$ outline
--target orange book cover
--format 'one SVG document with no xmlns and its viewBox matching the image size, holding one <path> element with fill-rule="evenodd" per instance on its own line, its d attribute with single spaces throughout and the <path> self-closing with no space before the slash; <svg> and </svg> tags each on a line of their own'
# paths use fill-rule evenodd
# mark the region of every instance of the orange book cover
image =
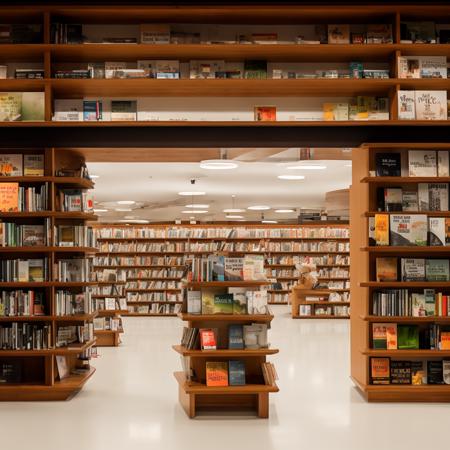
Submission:
<svg viewBox="0 0 450 450">
<path fill-rule="evenodd" d="M 441 346 L 440 350 L 450 350 L 450 332 L 448 331 L 443 331 L 441 332 L 441 336 L 440 343 L 441 341 Z"/>
<path fill-rule="evenodd" d="M 398 277 L 397 268 L 397 257 L 381 257 L 376 259 L 376 278 L 378 282 L 387 281 L 397 281 Z"/>
<path fill-rule="evenodd" d="M 206 385 L 209 387 L 228 386 L 228 362 L 206 362 Z"/>
<path fill-rule="evenodd" d="M 254 109 L 254 120 L 257 121 L 276 121 L 276 107 L 274 106 L 256 106 Z"/>
<path fill-rule="evenodd" d="M 371 376 L 371 380 L 372 384 L 390 384 L 390 359 L 385 357 L 374 357 L 370 358 Z"/>
<path fill-rule="evenodd" d="M 18 183 L 12 182 L 14 183 L 0 183 L 0 212 L 17 212 L 18 210 L 19 187 Z"/>
<path fill-rule="evenodd" d="M 200 329 L 200 335 L 201 349 L 204 350 L 216 350 L 217 346 L 215 333 L 213 329 Z"/>
<path fill-rule="evenodd" d="M 386 331 L 387 349 L 390 350 L 394 349 L 395 351 L 398 347 L 397 338 L 397 324 L 386 324 Z"/>
<path fill-rule="evenodd" d="M 389 246 L 389 215 L 385 214 L 375 214 L 375 237 L 376 245 L 381 246 Z"/>
</svg>

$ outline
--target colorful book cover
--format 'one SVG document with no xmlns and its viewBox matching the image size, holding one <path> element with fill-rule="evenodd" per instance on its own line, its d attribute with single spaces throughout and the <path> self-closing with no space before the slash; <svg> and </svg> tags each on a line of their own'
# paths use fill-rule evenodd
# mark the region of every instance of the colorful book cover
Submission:
<svg viewBox="0 0 450 450">
<path fill-rule="evenodd" d="M 206 362 L 206 385 L 209 387 L 221 387 L 228 386 L 228 362 Z"/>
<path fill-rule="evenodd" d="M 398 261 L 396 257 L 377 257 L 376 260 L 376 280 L 380 282 L 385 281 L 398 281 L 398 276 L 397 269 Z"/>
<path fill-rule="evenodd" d="M 201 349 L 204 350 L 216 350 L 217 348 L 217 343 L 216 334 L 214 330 L 212 329 L 200 329 L 199 334 L 200 332 L 200 337 Z"/>
<path fill-rule="evenodd" d="M 384 357 L 371 357 L 370 360 L 370 374 L 371 384 L 377 385 L 381 384 L 382 385 L 386 385 L 390 384 L 390 358 Z"/>
<path fill-rule="evenodd" d="M 233 294 L 227 294 L 214 294 L 213 314 L 233 314 Z"/>
<path fill-rule="evenodd" d="M 214 314 L 214 298 L 217 293 L 216 291 L 208 289 L 203 289 L 201 292 L 201 301 L 202 303 L 201 312 L 203 315 L 208 314 Z"/>
<path fill-rule="evenodd" d="M 224 256 L 218 255 L 213 255 L 210 257 L 212 261 L 212 277 L 213 281 L 224 281 L 225 279 L 224 270 L 225 272 L 225 260 Z"/>
<path fill-rule="evenodd" d="M 383 350 L 387 349 L 387 341 L 386 324 L 382 323 L 373 323 L 372 326 L 372 348 L 375 349 L 383 349 Z"/>
<path fill-rule="evenodd" d="M 428 230 L 427 215 L 390 215 L 390 241 L 392 246 L 427 246 Z"/>
<path fill-rule="evenodd" d="M 389 246 L 389 215 L 385 214 L 375 214 L 375 240 L 377 246 Z"/>
<path fill-rule="evenodd" d="M 0 156 L 0 177 L 4 176 L 17 177 L 22 176 L 23 174 L 22 154 L 4 154 Z"/>
<path fill-rule="evenodd" d="M 233 314 L 247 314 L 247 299 L 246 292 L 247 292 L 246 288 L 233 287 L 229 287 L 227 292 L 233 296 Z"/>
<path fill-rule="evenodd" d="M 0 212 L 18 212 L 19 192 L 19 183 L 16 183 L 0 183 Z"/>
<path fill-rule="evenodd" d="M 411 384 L 414 385 L 422 385 L 426 384 L 426 374 L 424 366 L 424 361 L 411 361 Z"/>
<path fill-rule="evenodd" d="M 435 290 L 433 289 L 424 289 L 425 310 L 426 316 L 434 316 L 436 313 L 436 297 Z"/>
<path fill-rule="evenodd" d="M 412 315 L 415 317 L 422 317 L 426 316 L 426 309 L 425 296 L 424 294 L 416 293 L 411 293 L 412 309 Z"/>
<path fill-rule="evenodd" d="M 24 176 L 44 176 L 44 155 L 40 154 L 36 155 L 27 155 L 25 154 L 23 158 L 24 160 Z"/>
<path fill-rule="evenodd" d="M 441 331 L 440 336 L 440 350 L 450 350 L 450 331 Z"/>
<path fill-rule="evenodd" d="M 246 384 L 245 375 L 245 361 L 241 360 L 230 360 L 228 364 L 229 368 L 229 386 L 238 386 Z"/>
<path fill-rule="evenodd" d="M 244 343 L 243 326 L 238 324 L 233 324 L 229 326 L 228 333 L 228 348 L 231 349 L 243 349 L 244 347 Z"/>
<path fill-rule="evenodd" d="M 397 337 L 397 324 L 387 323 L 386 325 L 385 323 L 386 333 L 386 348 L 389 350 L 397 349 L 398 344 Z"/>
<path fill-rule="evenodd" d="M 276 116 L 277 108 L 274 106 L 255 106 L 254 109 L 254 120 L 257 121 L 275 121 L 277 120 Z"/>
<path fill-rule="evenodd" d="M 411 384 L 411 361 L 391 361 L 390 373 L 391 377 L 391 384 L 396 385 L 400 385 Z"/>
</svg>

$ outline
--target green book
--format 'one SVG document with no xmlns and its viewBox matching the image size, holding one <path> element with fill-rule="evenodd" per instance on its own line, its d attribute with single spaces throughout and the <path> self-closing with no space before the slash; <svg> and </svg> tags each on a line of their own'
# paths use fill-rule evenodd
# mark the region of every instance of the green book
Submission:
<svg viewBox="0 0 450 450">
<path fill-rule="evenodd" d="M 399 324 L 397 328 L 398 342 L 398 350 L 413 349 L 419 349 L 419 330 L 418 326 L 414 325 L 401 325 Z"/>
<path fill-rule="evenodd" d="M 229 294 L 225 293 L 227 294 L 216 294 L 214 297 L 213 314 L 233 314 L 233 294 Z"/>
</svg>

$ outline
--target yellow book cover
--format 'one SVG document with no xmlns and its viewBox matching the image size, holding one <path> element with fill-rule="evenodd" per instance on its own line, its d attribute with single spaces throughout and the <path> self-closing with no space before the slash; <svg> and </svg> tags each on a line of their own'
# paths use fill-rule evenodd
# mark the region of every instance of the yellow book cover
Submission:
<svg viewBox="0 0 450 450">
<path fill-rule="evenodd" d="M 335 108 L 335 104 L 333 103 L 324 103 L 323 106 L 323 120 L 326 121 L 334 121 L 335 119 L 335 114 L 334 110 Z"/>
<path fill-rule="evenodd" d="M 389 215 L 385 214 L 375 214 L 375 240 L 377 246 L 389 246 Z"/>
<path fill-rule="evenodd" d="M 17 212 L 18 210 L 19 187 L 19 183 L 13 183 L 0 183 L 0 212 Z"/>
</svg>

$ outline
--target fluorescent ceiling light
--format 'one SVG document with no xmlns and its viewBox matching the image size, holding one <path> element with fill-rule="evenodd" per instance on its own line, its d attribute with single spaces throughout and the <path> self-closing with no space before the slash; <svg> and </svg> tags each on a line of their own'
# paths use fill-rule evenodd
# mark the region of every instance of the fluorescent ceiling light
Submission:
<svg viewBox="0 0 450 450">
<path fill-rule="evenodd" d="M 223 212 L 226 213 L 238 213 L 245 212 L 245 210 L 244 209 L 234 208 L 230 208 L 228 209 L 224 209 Z"/>
<path fill-rule="evenodd" d="M 144 224 L 145 223 L 149 223 L 149 220 L 139 219 L 132 219 L 130 220 L 119 220 L 120 223 L 140 223 Z"/>
<path fill-rule="evenodd" d="M 208 213 L 208 210 L 185 210 L 181 212 L 184 214 L 201 214 Z"/>
<path fill-rule="evenodd" d="M 96 213 L 107 212 L 108 212 L 108 209 L 94 209 L 93 211 Z"/>
<path fill-rule="evenodd" d="M 254 206 L 250 206 L 246 209 L 251 210 L 267 210 L 272 209 L 268 206 L 264 205 L 252 205 Z"/>
<path fill-rule="evenodd" d="M 124 200 L 120 201 L 117 201 L 117 204 L 122 205 L 132 205 L 136 203 L 135 201 L 129 200 Z"/>
<path fill-rule="evenodd" d="M 133 210 L 130 208 L 115 208 L 115 211 L 122 212 L 129 212 Z"/>
<path fill-rule="evenodd" d="M 184 206 L 187 208 L 195 208 L 202 209 L 209 208 L 209 204 L 189 204 Z"/>
<path fill-rule="evenodd" d="M 228 160 L 213 159 L 211 160 L 204 160 L 200 162 L 200 168 L 210 170 L 229 170 L 234 169 L 238 167 L 238 164 L 232 161 Z"/>
<path fill-rule="evenodd" d="M 278 179 L 287 180 L 301 180 L 305 178 L 304 176 L 300 175 L 280 175 L 279 174 Z"/>
<path fill-rule="evenodd" d="M 273 212 L 278 213 L 290 213 L 295 212 L 295 210 L 291 209 L 277 209 Z"/>
<path fill-rule="evenodd" d="M 261 223 L 272 224 L 274 224 L 279 223 L 275 220 L 262 220 Z"/>
<path fill-rule="evenodd" d="M 226 218 L 229 219 L 242 219 L 245 217 L 238 215 L 226 215 Z"/>
<path fill-rule="evenodd" d="M 184 196 L 201 196 L 206 194 L 205 192 L 201 191 L 182 191 L 177 193 L 179 194 L 177 195 Z"/>
<path fill-rule="evenodd" d="M 97 179 L 101 176 L 97 175 L 90 175 L 90 178 L 93 179 Z"/>
<path fill-rule="evenodd" d="M 321 165 L 294 165 L 290 166 L 285 167 L 289 170 L 324 170 L 328 167 L 327 166 Z"/>
</svg>

